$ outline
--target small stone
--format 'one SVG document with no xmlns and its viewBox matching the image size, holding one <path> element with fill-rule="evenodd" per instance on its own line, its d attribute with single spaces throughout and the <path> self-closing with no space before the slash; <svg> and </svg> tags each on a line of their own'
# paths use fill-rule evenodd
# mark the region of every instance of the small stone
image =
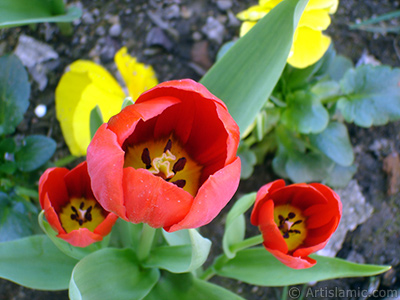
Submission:
<svg viewBox="0 0 400 300">
<path fill-rule="evenodd" d="M 390 197 L 391 196 L 395 195 L 400 192 L 400 158 L 398 153 L 397 152 L 393 152 L 385 158 L 383 162 L 383 169 L 387 174 L 388 180 L 387 178 L 388 186 L 387 193 Z"/>
<path fill-rule="evenodd" d="M 206 35 L 209 40 L 214 42 L 218 44 L 222 43 L 225 30 L 224 26 L 216 19 L 211 16 L 209 16 L 206 23 L 202 28 L 202 32 Z"/>
<path fill-rule="evenodd" d="M 106 32 L 105 28 L 102 26 L 100 26 L 96 28 L 95 33 L 100 36 L 104 36 Z"/>
<path fill-rule="evenodd" d="M 194 44 L 191 50 L 191 55 L 192 61 L 199 65 L 200 66 L 204 69 L 208 69 L 211 67 L 212 63 L 209 56 L 209 42 L 207 41 L 201 41 L 194 43 Z"/>
<path fill-rule="evenodd" d="M 52 59 L 58 59 L 58 53 L 50 46 L 44 43 L 38 41 L 31 37 L 22 34 L 19 38 L 18 44 L 14 52 L 19 58 L 26 67 L 30 68 L 38 64 L 48 61 Z"/>
<path fill-rule="evenodd" d="M 192 37 L 194 41 L 200 41 L 202 38 L 202 34 L 200 32 L 196 31 L 194 33 L 193 31 Z"/>
<path fill-rule="evenodd" d="M 120 36 L 122 29 L 120 24 L 118 23 L 114 24 L 109 28 L 109 35 L 113 37 L 117 37 Z"/>
<path fill-rule="evenodd" d="M 46 105 L 42 104 L 38 104 L 34 110 L 35 113 L 37 117 L 41 118 L 46 115 L 47 109 Z"/>
<path fill-rule="evenodd" d="M 172 50 L 173 46 L 173 44 L 169 38 L 166 35 L 161 28 L 157 27 L 153 27 L 148 33 L 146 37 L 146 45 L 150 47 L 157 46 L 163 47 L 164 49 L 168 51 Z"/>
<path fill-rule="evenodd" d="M 90 12 L 84 12 L 81 18 L 82 18 L 83 23 L 86 24 L 91 25 L 89 24 L 94 24 L 95 22 L 95 20 L 93 16 Z"/>
<path fill-rule="evenodd" d="M 218 0 L 217 2 L 217 6 L 220 10 L 225 11 L 229 10 L 232 6 L 232 1 L 230 0 Z"/>
<path fill-rule="evenodd" d="M 168 20 L 172 19 L 177 18 L 180 16 L 180 9 L 178 5 L 174 4 L 175 5 L 171 5 L 166 8 L 163 13 L 163 17 Z"/>
<path fill-rule="evenodd" d="M 193 14 L 193 11 L 186 7 L 187 6 L 183 6 L 181 7 L 181 11 L 180 13 L 182 17 L 182 18 L 187 19 L 191 18 Z"/>
</svg>

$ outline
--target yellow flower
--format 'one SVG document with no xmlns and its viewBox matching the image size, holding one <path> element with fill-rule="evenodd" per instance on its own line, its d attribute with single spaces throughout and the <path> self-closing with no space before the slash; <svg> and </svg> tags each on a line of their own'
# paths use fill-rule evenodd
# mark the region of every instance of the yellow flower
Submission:
<svg viewBox="0 0 400 300">
<path fill-rule="evenodd" d="M 85 60 L 77 60 L 70 65 L 67 71 L 62 77 L 56 89 L 55 98 L 57 119 L 59 120 L 64 137 L 71 153 L 76 156 L 84 156 L 90 141 L 90 112 L 97 104 L 102 112 L 104 122 L 108 122 L 110 117 L 120 112 L 122 103 L 126 96 L 130 96 L 134 101 L 142 93 L 147 90 L 158 84 L 153 67 L 137 62 L 136 58 L 130 56 L 127 52 L 127 48 L 123 46 L 115 55 L 114 60 L 127 88 L 128 95 L 125 94 L 124 90 L 107 70 L 101 66 L 93 62 Z"/>
<path fill-rule="evenodd" d="M 324 55 L 330 44 L 331 38 L 321 33 L 330 25 L 330 14 L 335 13 L 338 5 L 338 0 L 309 0 L 300 20 L 296 31 L 295 31 L 293 44 L 288 59 L 288 63 L 294 67 L 299 68 L 304 68 L 313 64 L 319 60 Z M 258 20 L 265 16 L 268 12 L 283 0 L 259 0 L 259 5 L 253 6 L 246 10 L 239 13 L 237 16 L 240 20 L 244 21 L 240 30 L 240 37 L 246 33 L 256 24 Z"/>
</svg>

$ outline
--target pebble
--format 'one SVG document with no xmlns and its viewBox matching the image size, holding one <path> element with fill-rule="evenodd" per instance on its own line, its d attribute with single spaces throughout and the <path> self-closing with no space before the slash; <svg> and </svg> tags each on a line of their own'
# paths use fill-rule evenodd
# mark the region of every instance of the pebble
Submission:
<svg viewBox="0 0 400 300">
<path fill-rule="evenodd" d="M 160 46 L 164 48 L 164 49 L 168 51 L 172 50 L 173 46 L 173 44 L 169 38 L 166 35 L 161 28 L 157 27 L 153 27 L 148 33 L 146 37 L 146 45 L 150 47 L 155 46 Z"/>
<path fill-rule="evenodd" d="M 113 37 L 117 37 L 120 36 L 121 32 L 122 32 L 122 28 L 120 24 L 118 23 L 114 24 L 109 28 L 109 35 Z"/>
<path fill-rule="evenodd" d="M 232 1 L 230 0 L 218 0 L 217 2 L 217 6 L 220 10 L 225 11 L 229 10 L 232 6 Z"/>
<path fill-rule="evenodd" d="M 14 52 L 19 58 L 22 62 L 25 67 L 30 68 L 38 64 L 48 61 L 52 59 L 58 59 L 59 57 L 58 53 L 50 46 L 42 42 L 40 42 L 29 36 L 21 34 L 19 37 L 18 44 Z"/>
<path fill-rule="evenodd" d="M 38 104 L 34 110 L 35 113 L 37 117 L 41 118 L 46 115 L 47 109 L 46 105 L 42 104 Z"/>
<path fill-rule="evenodd" d="M 178 5 L 176 4 L 168 6 L 165 10 L 164 8 L 163 15 L 163 17 L 168 20 L 172 19 L 177 18 L 180 16 L 180 9 Z"/>
<path fill-rule="evenodd" d="M 206 23 L 202 28 L 202 32 L 206 35 L 209 40 L 218 44 L 222 43 L 225 30 L 224 26 L 216 19 L 214 17 L 210 16 L 209 16 Z"/>
</svg>

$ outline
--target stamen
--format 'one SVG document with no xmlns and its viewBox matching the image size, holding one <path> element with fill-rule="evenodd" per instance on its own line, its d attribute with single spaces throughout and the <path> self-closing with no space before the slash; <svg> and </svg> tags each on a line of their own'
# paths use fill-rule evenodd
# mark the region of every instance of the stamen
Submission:
<svg viewBox="0 0 400 300">
<path fill-rule="evenodd" d="M 296 216 L 295 213 L 291 212 L 288 214 L 288 218 L 291 219 L 292 219 Z"/>
<path fill-rule="evenodd" d="M 80 207 L 78 208 L 83 209 L 84 207 L 84 202 L 81 202 Z"/>
<path fill-rule="evenodd" d="M 182 157 L 174 164 L 172 172 L 176 173 L 184 169 L 186 162 L 186 158 L 184 157 Z"/>
<path fill-rule="evenodd" d="M 183 188 L 186 184 L 186 180 L 181 179 L 173 182 L 172 183 L 181 188 Z"/>
<path fill-rule="evenodd" d="M 73 206 L 71 206 L 72 211 L 76 214 L 78 214 L 78 213 L 77 209 Z"/>
<path fill-rule="evenodd" d="M 151 167 L 151 161 L 150 154 L 148 148 L 144 148 L 142 153 L 141 158 L 142 162 L 145 164 L 146 168 L 146 169 L 150 169 Z"/>
<path fill-rule="evenodd" d="M 71 220 L 75 220 L 77 216 L 75 215 L 77 214 L 71 214 L 70 216 Z"/>
<path fill-rule="evenodd" d="M 172 143 L 171 139 L 169 139 L 165 147 L 163 152 L 166 153 L 164 152 L 170 151 L 172 147 Z"/>
<path fill-rule="evenodd" d="M 303 223 L 302 222 L 302 220 L 299 220 L 295 221 L 292 225 L 292 227 L 297 224 Z"/>
</svg>

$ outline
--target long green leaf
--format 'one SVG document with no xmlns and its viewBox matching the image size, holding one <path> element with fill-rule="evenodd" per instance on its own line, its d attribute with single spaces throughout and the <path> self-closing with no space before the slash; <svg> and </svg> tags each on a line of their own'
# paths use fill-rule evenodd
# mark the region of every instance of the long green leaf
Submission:
<svg viewBox="0 0 400 300">
<path fill-rule="evenodd" d="M 67 289 L 72 271 L 77 261 L 65 255 L 54 246 L 50 239 L 43 235 L 39 235 L 8 242 L 0 243 L 0 277 L 10 280 L 26 287 L 42 290 L 60 290 Z"/>
<path fill-rule="evenodd" d="M 69 296 L 71 300 L 139 300 L 144 298 L 158 281 L 160 275 L 158 269 L 143 269 L 139 266 L 138 261 L 134 253 L 131 249 L 123 249 L 107 248 L 98 251 L 82 259 L 76 266 L 73 271 L 70 285 Z"/>
<path fill-rule="evenodd" d="M 390 269 L 390 266 L 369 265 L 352 263 L 341 259 L 312 255 L 311 257 L 317 260 L 317 264 L 311 268 L 298 270 L 290 268 L 280 262 L 271 254 L 263 248 L 254 248 L 238 252 L 235 258 L 229 261 L 220 268 L 216 270 L 218 275 L 235 279 L 255 285 L 266 286 L 282 286 L 299 284 L 336 278 L 366 276 L 370 276 L 382 273 Z"/>
<path fill-rule="evenodd" d="M 206 74 L 200 81 L 214 94 L 225 102 L 231 114 L 239 126 L 242 133 L 249 127 L 273 90 L 285 66 L 292 43 L 293 35 L 304 8 L 307 4 L 308 0 L 285 0 L 278 5 L 261 20 L 226 53 Z"/>
<path fill-rule="evenodd" d="M 4 0 L 0 2 L 0 28 L 24 25 L 28 24 L 46 22 L 70 22 L 80 17 L 82 13 L 80 9 L 76 7 L 70 7 L 66 11 L 62 0 Z"/>
<path fill-rule="evenodd" d="M 244 300 L 243 298 L 221 287 L 194 277 L 190 274 L 180 274 L 178 275 L 165 272 L 158 283 L 144 300 L 217 300 Z"/>
</svg>

